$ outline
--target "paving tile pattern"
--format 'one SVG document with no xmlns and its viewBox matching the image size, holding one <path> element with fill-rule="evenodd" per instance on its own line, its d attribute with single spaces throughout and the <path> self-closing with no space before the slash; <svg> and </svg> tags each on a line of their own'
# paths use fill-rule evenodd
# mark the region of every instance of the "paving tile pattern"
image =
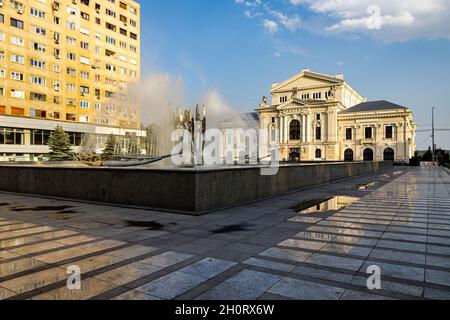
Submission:
<svg viewBox="0 0 450 320">
<path fill-rule="evenodd" d="M 450 299 L 450 174 L 443 168 L 396 168 L 375 174 L 363 176 L 198 217 L 158 212 L 79 203 L 0 193 L 0 299 L 70 300 L 75 299 L 153 300 L 166 299 L 224 299 L 229 300 L 304 299 L 380 300 L 391 299 Z M 342 210 L 313 214 L 300 214 L 290 209 L 303 201 L 328 198 L 337 195 L 361 198 Z M 82 272 L 82 290 L 69 290 L 66 286 L 69 266 L 78 266 Z M 381 290 L 368 290 L 367 285 L 367 269 L 374 265 L 381 267 Z M 356 186 L 369 183 L 373 187 L 361 191 Z M 139 227 L 130 226 L 129 221 L 140 221 Z M 46 210 L 34 209 L 30 206 L 45 206 Z M 61 212 L 60 206 L 71 207 Z"/>
</svg>

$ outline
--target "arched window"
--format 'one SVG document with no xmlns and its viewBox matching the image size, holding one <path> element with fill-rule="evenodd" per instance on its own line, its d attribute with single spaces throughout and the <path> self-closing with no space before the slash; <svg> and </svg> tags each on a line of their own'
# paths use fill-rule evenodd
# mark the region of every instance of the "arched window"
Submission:
<svg viewBox="0 0 450 320">
<path fill-rule="evenodd" d="M 384 151 L 384 161 L 394 161 L 395 159 L 395 151 L 391 148 L 386 148 Z"/>
<path fill-rule="evenodd" d="M 368 161 L 374 161 L 374 154 L 372 149 L 368 148 L 364 150 L 364 154 L 363 155 L 364 161 L 370 162 Z"/>
<path fill-rule="evenodd" d="M 354 161 L 354 153 L 352 149 L 346 149 L 344 153 L 344 160 L 348 162 L 350 162 Z"/>
<path fill-rule="evenodd" d="M 297 120 L 293 120 L 290 124 L 290 140 L 300 140 L 301 134 L 301 125 L 299 121 Z"/>
<path fill-rule="evenodd" d="M 316 149 L 315 154 L 315 158 L 318 159 L 322 159 L 322 150 L 320 149 Z"/>
</svg>

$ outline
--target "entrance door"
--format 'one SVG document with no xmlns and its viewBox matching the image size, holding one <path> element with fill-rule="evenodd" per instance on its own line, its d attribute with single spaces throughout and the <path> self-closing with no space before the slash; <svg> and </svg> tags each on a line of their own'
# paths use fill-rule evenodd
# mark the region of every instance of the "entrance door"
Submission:
<svg viewBox="0 0 450 320">
<path fill-rule="evenodd" d="M 364 150 L 364 161 L 370 162 L 368 161 L 374 161 L 374 154 L 372 149 L 368 148 Z"/>
<path fill-rule="evenodd" d="M 344 153 L 344 161 L 349 162 L 353 162 L 354 160 L 354 153 L 352 149 L 346 149 Z"/>
<path fill-rule="evenodd" d="M 300 160 L 300 148 L 291 148 L 290 154 L 289 157 L 290 161 L 295 162 L 299 162 Z"/>
<path fill-rule="evenodd" d="M 384 150 L 384 161 L 394 161 L 395 159 L 395 152 L 392 148 L 388 148 Z"/>
</svg>

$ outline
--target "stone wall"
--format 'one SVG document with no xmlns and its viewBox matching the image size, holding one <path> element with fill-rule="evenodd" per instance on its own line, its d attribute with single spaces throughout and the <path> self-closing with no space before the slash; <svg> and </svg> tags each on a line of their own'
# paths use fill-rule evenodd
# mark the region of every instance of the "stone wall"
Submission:
<svg viewBox="0 0 450 320">
<path fill-rule="evenodd" d="M 303 164 L 282 165 L 276 176 L 262 176 L 259 167 L 237 167 L 214 170 L 204 169 L 197 170 L 191 169 L 172 170 L 150 169 L 141 169 L 79 168 L 72 167 L 0 165 L 0 191 L 47 196 L 103 203 L 117 204 L 197 214 L 303 189 L 336 180 L 373 172 L 391 167 L 391 162 Z"/>
</svg>

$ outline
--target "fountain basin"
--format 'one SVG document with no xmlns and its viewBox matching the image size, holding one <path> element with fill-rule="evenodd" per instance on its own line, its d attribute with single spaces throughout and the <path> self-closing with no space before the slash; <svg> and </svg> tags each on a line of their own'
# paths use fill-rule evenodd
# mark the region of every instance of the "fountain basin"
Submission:
<svg viewBox="0 0 450 320">
<path fill-rule="evenodd" d="M 225 208 L 291 192 L 337 180 L 374 172 L 392 167 L 392 162 L 353 162 L 347 163 L 286 164 L 280 166 L 278 174 L 273 176 L 261 176 L 261 166 L 255 166 L 180 168 L 163 167 L 111 168 L 83 167 L 66 165 L 62 167 L 51 165 L 0 165 L 0 191 L 84 201 L 98 203 L 120 205 L 198 215 Z"/>
</svg>

